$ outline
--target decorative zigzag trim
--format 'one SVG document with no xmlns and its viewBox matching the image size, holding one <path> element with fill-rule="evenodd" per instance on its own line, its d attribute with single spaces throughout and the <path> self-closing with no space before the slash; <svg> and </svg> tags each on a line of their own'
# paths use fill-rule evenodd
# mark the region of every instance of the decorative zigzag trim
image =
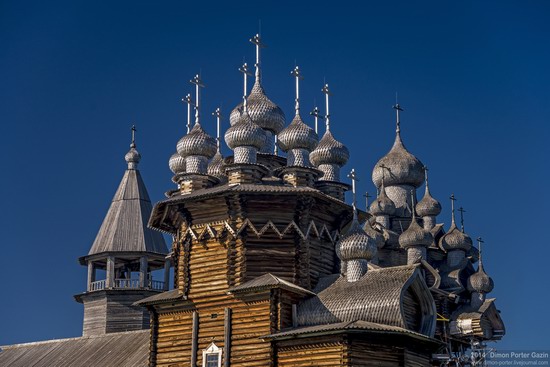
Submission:
<svg viewBox="0 0 550 367">
<path fill-rule="evenodd" d="M 233 239 L 238 238 L 247 229 L 260 238 L 270 229 L 278 235 L 281 239 L 293 230 L 304 240 L 315 237 L 320 238 L 326 236 L 332 243 L 336 243 L 340 237 L 340 233 L 335 230 L 332 234 L 324 224 L 320 228 L 312 221 L 308 224 L 305 234 L 293 220 L 282 231 L 270 220 L 263 226 L 259 230 L 247 217 L 237 229 L 226 221 L 198 225 L 187 228 L 182 237 L 190 236 L 194 240 L 203 240 L 209 238 L 218 239 L 225 229 Z M 222 224 L 224 230 L 218 232 L 212 225 Z"/>
</svg>

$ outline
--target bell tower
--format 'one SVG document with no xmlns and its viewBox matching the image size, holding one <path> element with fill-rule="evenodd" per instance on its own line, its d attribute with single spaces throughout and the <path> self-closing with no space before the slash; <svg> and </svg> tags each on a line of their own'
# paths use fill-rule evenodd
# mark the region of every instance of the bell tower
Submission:
<svg viewBox="0 0 550 367">
<path fill-rule="evenodd" d="M 88 267 L 87 286 L 85 292 L 74 296 L 76 301 L 84 305 L 83 336 L 144 329 L 149 328 L 149 312 L 133 303 L 169 289 L 169 276 L 171 263 L 162 233 L 148 229 L 147 224 L 152 210 L 152 206 L 144 183 L 137 167 L 141 157 L 136 149 L 135 138 L 136 127 L 132 127 L 132 142 L 129 150 L 125 157 L 127 168 L 89 253 L 79 259 L 80 264 Z M 165 270 L 161 280 L 154 279 L 153 272 L 159 270 Z"/>
</svg>

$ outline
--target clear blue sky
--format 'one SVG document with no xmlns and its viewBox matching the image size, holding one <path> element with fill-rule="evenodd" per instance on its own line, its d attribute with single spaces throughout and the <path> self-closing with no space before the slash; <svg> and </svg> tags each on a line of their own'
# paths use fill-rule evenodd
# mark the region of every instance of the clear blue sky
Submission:
<svg viewBox="0 0 550 367">
<path fill-rule="evenodd" d="M 550 300 L 547 272 L 550 255 L 547 226 L 549 167 L 550 4 L 545 1 L 316 2 L 295 4 L 287 1 L 210 3 L 206 2 L 153 1 L 0 1 L 0 146 L 2 209 L 0 213 L 1 344 L 75 336 L 81 333 L 82 307 L 71 296 L 85 290 L 86 270 L 75 260 L 88 252 L 123 172 L 132 123 L 138 126 L 137 146 L 143 157 L 140 167 L 153 202 L 162 199 L 165 191 L 173 188 L 167 162 L 184 130 L 185 108 L 179 99 L 192 90 L 188 80 L 200 70 L 207 86 L 203 95 L 203 126 L 214 135 L 216 126 L 210 113 L 220 104 L 225 115 L 241 98 L 241 77 L 237 70 L 244 58 L 253 64 L 254 50 L 248 39 L 257 32 L 260 18 L 263 38 L 268 47 L 263 54 L 264 85 L 269 96 L 291 116 L 293 107 L 293 81 L 289 74 L 296 62 L 303 72 L 302 107 L 308 110 L 323 99 L 320 91 L 325 77 L 334 92 L 331 108 L 333 133 L 351 149 L 351 159 L 346 171 L 354 167 L 360 176 L 359 190 L 375 192 L 369 175 L 375 162 L 390 149 L 394 135 L 394 102 L 396 90 L 403 106 L 402 131 L 406 146 L 430 167 L 432 192 L 445 206 L 439 222 L 450 223 L 448 197 L 453 191 L 466 212 L 466 229 L 472 237 L 485 237 L 486 268 L 497 284 L 493 292 L 508 329 L 500 348 L 550 349 L 548 307 Z"/>
</svg>

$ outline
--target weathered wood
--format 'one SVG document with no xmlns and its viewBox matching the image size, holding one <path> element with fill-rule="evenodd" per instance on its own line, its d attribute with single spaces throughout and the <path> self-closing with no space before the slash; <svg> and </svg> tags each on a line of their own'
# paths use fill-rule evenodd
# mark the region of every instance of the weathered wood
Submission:
<svg viewBox="0 0 550 367">
<path fill-rule="evenodd" d="M 192 333 L 191 346 L 191 366 L 196 366 L 197 360 L 198 343 L 199 323 L 199 315 L 197 311 L 194 311 L 192 315 L 193 315 Z"/>
<path fill-rule="evenodd" d="M 225 343 L 224 351 L 225 355 L 224 356 L 224 367 L 230 367 L 231 349 L 231 325 L 232 311 L 230 307 L 226 307 L 224 311 L 224 345 Z"/>
</svg>

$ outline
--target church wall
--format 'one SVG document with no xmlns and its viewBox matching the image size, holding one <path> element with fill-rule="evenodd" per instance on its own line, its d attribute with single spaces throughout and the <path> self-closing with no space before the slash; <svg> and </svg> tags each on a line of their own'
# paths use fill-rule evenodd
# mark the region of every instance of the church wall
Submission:
<svg viewBox="0 0 550 367">
<path fill-rule="evenodd" d="M 223 240 L 209 239 L 202 241 L 192 241 L 191 245 L 181 244 L 180 249 L 180 260 L 191 249 L 190 254 L 186 259 L 187 267 L 180 273 L 185 277 L 187 300 L 174 305 L 158 306 L 158 332 L 156 350 L 156 366 L 191 366 L 193 330 L 193 311 L 198 312 L 198 325 L 196 366 L 202 366 L 202 352 L 213 342 L 220 348 L 224 349 L 224 362 L 226 357 L 225 351 L 230 347 L 230 366 L 269 366 L 272 355 L 270 342 L 261 341 L 260 337 L 270 334 L 274 326 L 270 317 L 272 292 L 268 290 L 243 299 L 237 298 L 227 292 L 234 283 L 241 283 L 244 272 L 244 264 L 233 266 L 235 258 L 243 259 L 243 245 L 241 240 Z M 230 344 L 224 340 L 225 330 L 225 308 L 231 309 Z M 221 226 L 213 226 L 218 231 L 222 231 Z"/>
<path fill-rule="evenodd" d="M 346 366 L 348 361 L 346 353 L 347 348 L 341 336 L 327 336 L 309 341 L 299 340 L 277 342 L 277 367 L 323 366 Z"/>
</svg>

